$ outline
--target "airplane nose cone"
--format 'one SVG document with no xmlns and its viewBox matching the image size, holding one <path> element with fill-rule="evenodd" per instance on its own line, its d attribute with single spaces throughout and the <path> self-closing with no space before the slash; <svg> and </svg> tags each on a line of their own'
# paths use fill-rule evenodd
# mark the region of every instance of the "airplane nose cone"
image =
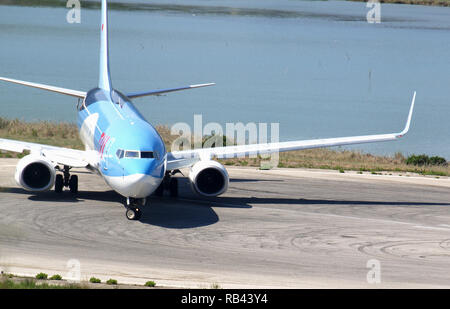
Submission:
<svg viewBox="0 0 450 309">
<path fill-rule="evenodd" d="M 132 175 L 136 174 L 149 175 L 154 177 L 161 178 L 164 176 L 164 163 L 156 160 L 140 160 L 136 162 L 131 162 L 134 164 L 129 164 L 125 166 L 124 167 L 124 174 L 127 175 Z"/>
<path fill-rule="evenodd" d="M 124 178 L 124 182 L 127 189 L 127 193 L 126 196 L 137 198 L 143 198 L 149 196 L 160 184 L 161 180 L 152 176 L 145 174 L 133 174 L 135 175 L 125 176 Z"/>
</svg>

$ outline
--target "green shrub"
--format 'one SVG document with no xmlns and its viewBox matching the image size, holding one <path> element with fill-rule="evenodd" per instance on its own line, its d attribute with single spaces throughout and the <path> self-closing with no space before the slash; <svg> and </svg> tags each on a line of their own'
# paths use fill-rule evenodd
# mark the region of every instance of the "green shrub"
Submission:
<svg viewBox="0 0 450 309">
<path fill-rule="evenodd" d="M 47 274 L 40 272 L 42 273 L 40 273 L 36 275 L 36 279 L 41 280 L 46 280 L 48 276 Z"/>
<path fill-rule="evenodd" d="M 441 157 L 437 156 L 430 157 L 424 154 L 420 155 L 412 155 L 407 158 L 406 163 L 406 164 L 410 165 L 421 166 L 429 165 L 442 166 L 447 166 L 447 162 L 446 159 Z"/>
<path fill-rule="evenodd" d="M 145 284 L 145 286 L 150 287 L 155 287 L 156 285 L 157 284 L 153 281 L 147 281 Z"/>
<path fill-rule="evenodd" d="M 412 155 L 407 158 L 406 163 L 408 165 L 413 165 L 420 166 L 427 165 L 429 161 L 429 157 L 426 155 Z"/>
<path fill-rule="evenodd" d="M 93 277 L 92 276 L 89 280 L 89 282 L 94 283 L 101 283 L 101 280 L 97 278 Z"/>
<path fill-rule="evenodd" d="M 56 274 L 52 276 L 48 279 L 51 280 L 62 280 L 62 279 L 61 275 L 57 274 Z"/>
<path fill-rule="evenodd" d="M 217 283 L 212 283 L 210 287 L 212 289 L 221 289 L 221 286 Z"/>
<path fill-rule="evenodd" d="M 111 285 L 117 285 L 117 280 L 113 279 L 110 279 L 106 281 L 106 284 Z"/>
<path fill-rule="evenodd" d="M 446 159 L 443 158 L 438 156 L 432 156 L 434 157 L 430 157 L 429 160 L 430 165 L 436 165 L 443 166 L 447 166 L 447 162 Z"/>
<path fill-rule="evenodd" d="M 212 135 L 206 135 L 202 137 L 202 147 L 204 147 L 205 143 L 208 142 L 208 146 L 212 148 L 217 147 L 236 145 L 235 144 L 233 140 L 228 138 L 224 135 L 218 135 L 214 134 Z M 220 146 L 220 142 L 222 143 Z M 218 145 L 215 144 L 217 143 Z"/>
</svg>

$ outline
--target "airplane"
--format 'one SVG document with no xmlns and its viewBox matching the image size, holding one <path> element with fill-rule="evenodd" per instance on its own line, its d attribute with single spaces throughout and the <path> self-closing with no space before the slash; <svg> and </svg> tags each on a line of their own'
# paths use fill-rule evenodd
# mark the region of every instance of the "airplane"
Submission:
<svg viewBox="0 0 450 309">
<path fill-rule="evenodd" d="M 124 94 L 113 88 L 110 75 L 108 41 L 108 17 L 107 0 L 101 0 L 101 34 L 99 76 L 98 86 L 86 92 L 1 77 L 0 80 L 26 86 L 45 90 L 78 98 L 77 113 L 77 122 L 80 137 L 86 150 L 79 150 L 7 139 L 0 139 L 0 150 L 22 153 L 26 151 L 30 152 L 18 162 L 14 176 L 16 183 L 27 191 L 36 192 L 48 191 L 54 188 L 55 193 L 61 193 L 67 186 L 74 195 L 78 192 L 78 177 L 70 173 L 71 168 L 85 168 L 99 174 L 111 188 L 125 198 L 124 202 L 126 218 L 130 220 L 139 220 L 147 198 L 154 193 L 160 197 L 167 190 L 171 196 L 177 196 L 178 192 L 177 178 L 172 176 L 180 168 L 189 168 L 189 180 L 194 191 L 203 196 L 217 196 L 226 192 L 229 184 L 229 176 L 225 167 L 214 159 L 248 156 L 315 148 L 398 140 L 409 131 L 416 96 L 414 92 L 405 127 L 400 133 L 378 134 L 370 135 L 257 144 L 217 147 L 175 151 L 171 152 L 166 150 L 163 140 L 156 130 L 133 105 L 130 99 L 210 86 L 214 83 L 192 85 L 183 87 Z"/>
</svg>

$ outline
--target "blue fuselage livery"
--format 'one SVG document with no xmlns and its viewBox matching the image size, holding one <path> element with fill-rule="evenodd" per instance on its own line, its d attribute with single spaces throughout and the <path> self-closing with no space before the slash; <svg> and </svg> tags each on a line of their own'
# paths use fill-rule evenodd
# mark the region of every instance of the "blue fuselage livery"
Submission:
<svg viewBox="0 0 450 309">
<path fill-rule="evenodd" d="M 87 150 L 97 152 L 98 162 L 96 169 L 104 178 L 107 183 L 115 190 L 124 196 L 136 198 L 144 198 L 151 194 L 160 184 L 165 174 L 166 150 L 162 138 L 153 126 L 147 122 L 127 97 L 115 90 L 109 91 L 97 88 L 88 92 L 84 101 L 79 107 L 78 114 L 78 125 L 80 132 L 80 136 Z"/>
</svg>

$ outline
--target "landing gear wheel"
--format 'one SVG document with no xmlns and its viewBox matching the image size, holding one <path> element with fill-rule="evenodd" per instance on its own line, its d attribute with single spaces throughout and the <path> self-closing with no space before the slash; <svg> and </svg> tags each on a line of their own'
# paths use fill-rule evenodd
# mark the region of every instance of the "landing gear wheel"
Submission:
<svg viewBox="0 0 450 309">
<path fill-rule="evenodd" d="M 155 196 L 162 197 L 164 192 L 164 185 L 162 182 L 155 191 L 154 194 Z"/>
<path fill-rule="evenodd" d="M 64 184 L 63 183 L 63 176 L 59 174 L 57 174 L 55 180 L 55 192 L 58 193 L 62 193 Z"/>
<path fill-rule="evenodd" d="M 126 216 L 128 220 L 139 220 L 141 216 L 141 212 L 139 208 L 127 208 L 126 212 Z"/>
<path fill-rule="evenodd" d="M 73 175 L 70 177 L 69 184 L 70 192 L 73 194 L 77 194 L 78 192 L 78 177 L 77 175 Z"/>
<path fill-rule="evenodd" d="M 178 179 L 176 178 L 172 178 L 170 179 L 169 188 L 170 196 L 173 197 L 177 197 L 178 195 Z"/>
</svg>

